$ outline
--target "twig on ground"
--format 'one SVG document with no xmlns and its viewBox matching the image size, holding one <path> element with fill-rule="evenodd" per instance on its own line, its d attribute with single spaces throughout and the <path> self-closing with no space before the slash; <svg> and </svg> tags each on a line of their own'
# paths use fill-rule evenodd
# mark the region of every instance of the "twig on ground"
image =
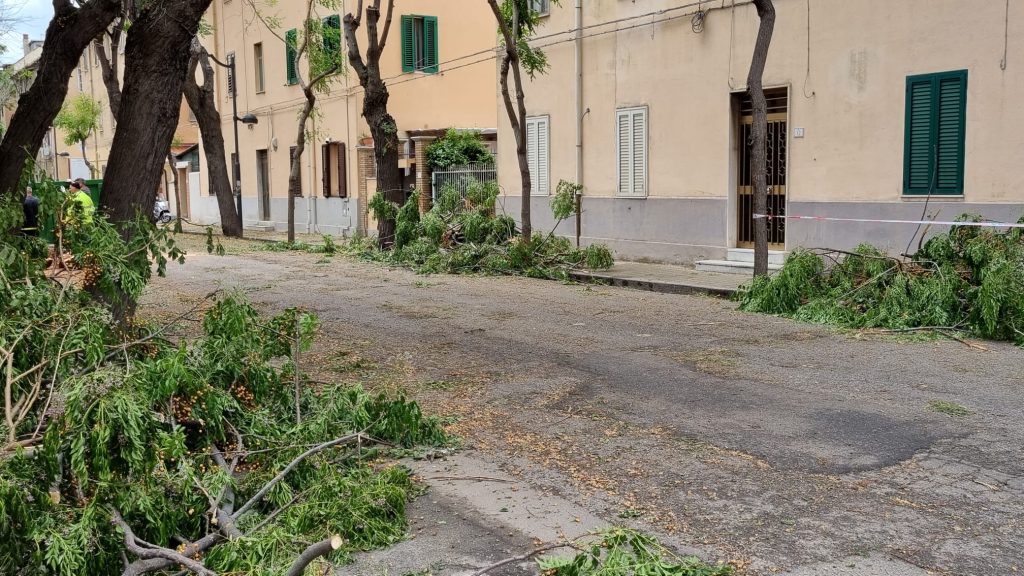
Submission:
<svg viewBox="0 0 1024 576">
<path fill-rule="evenodd" d="M 473 573 L 471 576 L 481 576 L 489 572 L 510 564 L 521 562 L 548 551 L 563 548 L 571 548 L 578 549 L 574 541 L 547 545 L 539 547 L 528 553 L 513 557 L 507 558 Z"/>
</svg>

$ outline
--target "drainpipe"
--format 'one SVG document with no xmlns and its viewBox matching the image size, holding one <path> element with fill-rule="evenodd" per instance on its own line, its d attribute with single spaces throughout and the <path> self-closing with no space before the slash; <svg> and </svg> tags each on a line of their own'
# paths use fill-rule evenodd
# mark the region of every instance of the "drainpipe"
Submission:
<svg viewBox="0 0 1024 576">
<path fill-rule="evenodd" d="M 583 23 L 582 0 L 575 0 L 575 63 L 576 85 L 576 116 L 577 120 L 576 133 L 576 182 L 580 185 L 581 193 L 584 185 L 583 154 L 583 119 L 584 115 L 583 102 L 583 78 L 582 29 Z M 576 203 L 577 214 L 576 219 L 576 243 L 579 248 L 581 232 L 581 198 L 577 196 Z"/>
</svg>

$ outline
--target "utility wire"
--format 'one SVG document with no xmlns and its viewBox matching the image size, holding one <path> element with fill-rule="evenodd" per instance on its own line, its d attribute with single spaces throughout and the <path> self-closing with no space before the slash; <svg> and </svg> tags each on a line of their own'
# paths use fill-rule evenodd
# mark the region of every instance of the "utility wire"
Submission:
<svg viewBox="0 0 1024 576">
<path fill-rule="evenodd" d="M 405 73 L 381 79 L 388 87 L 400 85 L 409 82 L 428 79 L 460 69 L 495 60 L 497 47 L 494 47 L 438 63 L 439 67 L 473 57 L 488 54 L 488 56 L 455 66 L 445 68 L 438 74 L 410 75 Z M 585 26 L 580 29 L 588 30 L 634 20 L 656 16 L 689 8 L 700 7 L 706 0 L 679 6 Z M 596 37 L 664 23 L 693 16 L 692 12 L 626 26 L 581 35 L 581 39 Z M 356 95 L 363 91 L 361 86 L 351 87 L 346 93 L 321 98 L 320 102 L 328 102 Z M 546 48 L 576 41 L 576 36 L 534 45 L 535 48 Z M 573 28 L 568 30 L 535 37 L 530 42 L 574 34 L 577 29 Z M 282 106 L 286 108 L 304 102 L 304 98 L 297 98 L 276 105 L 275 107 Z M 751 0 L 735 2 L 730 7 L 752 4 Z M 259 112 L 267 110 L 271 107 L 262 107 L 251 110 Z M 705 8 L 704 12 L 722 8 Z M 387 81 L 404 78 L 396 82 Z"/>
</svg>

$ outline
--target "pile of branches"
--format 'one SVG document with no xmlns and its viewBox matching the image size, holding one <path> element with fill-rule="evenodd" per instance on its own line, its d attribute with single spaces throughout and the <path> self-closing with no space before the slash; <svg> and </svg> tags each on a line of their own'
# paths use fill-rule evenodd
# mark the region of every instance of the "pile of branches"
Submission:
<svg viewBox="0 0 1024 576">
<path fill-rule="evenodd" d="M 370 206 L 378 219 L 392 217 L 396 222 L 395 242 L 392 251 L 380 251 L 370 242 L 353 242 L 348 249 L 366 258 L 408 267 L 425 274 L 443 273 L 460 274 L 520 275 L 538 278 L 566 280 L 571 270 L 580 268 L 607 269 L 614 263 L 611 252 L 605 245 L 595 244 L 581 249 L 573 247 L 568 239 L 554 235 L 554 230 L 547 234 L 536 234 L 531 238 L 522 238 L 518 233 L 515 221 L 508 215 L 496 215 L 496 202 L 499 191 L 497 183 L 472 181 L 464 196 L 452 187 L 445 187 L 429 212 L 419 215 L 417 193 L 413 193 L 402 207 L 386 202 L 381 195 L 375 196 Z M 574 214 L 575 206 L 573 196 L 578 186 L 562 181 L 552 201 L 552 208 L 557 224 Z"/>
<path fill-rule="evenodd" d="M 387 451 L 447 442 L 439 423 L 403 397 L 374 396 L 354 386 L 308 382 L 301 371 L 301 352 L 310 346 L 319 324 L 312 314 L 294 309 L 265 318 L 239 296 L 209 297 L 192 310 L 163 325 L 115 321 L 107 302 L 46 269 L 46 244 L 6 232 L 20 224 L 20 204 L 0 204 L 0 374 L 4 389 L 3 420 L 0 424 L 0 573 L 82 575 L 165 573 L 301 574 L 308 565 L 342 562 L 354 551 L 386 546 L 404 537 L 404 507 L 414 488 L 408 471 L 384 457 Z M 70 242 L 69 250 L 94 268 L 92 290 L 114 285 L 137 296 L 145 285 L 155 260 L 158 270 L 178 251 L 150 227 L 148 240 L 126 241 L 100 217 Z M 201 337 L 172 339 L 172 332 L 190 318 L 203 327 Z M 193 318 L 200 307 L 209 308 L 201 318 Z"/>
<path fill-rule="evenodd" d="M 757 279 L 740 293 L 741 310 L 784 315 L 802 320 L 853 328 L 876 328 L 897 331 L 933 330 L 939 332 L 961 332 L 988 339 L 1011 341 L 1024 346 L 1024 233 L 1019 229 L 1004 231 L 987 227 L 955 226 L 949 232 L 931 238 L 909 259 L 894 258 L 869 245 L 862 245 L 852 252 L 829 250 L 794 250 L 778 274 Z M 981 221 L 980 217 L 964 215 L 959 221 Z"/>
</svg>

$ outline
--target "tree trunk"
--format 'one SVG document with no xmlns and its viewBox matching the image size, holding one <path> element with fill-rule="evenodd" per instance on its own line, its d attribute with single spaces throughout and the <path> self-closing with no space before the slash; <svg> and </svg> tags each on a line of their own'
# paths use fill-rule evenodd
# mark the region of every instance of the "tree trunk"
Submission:
<svg viewBox="0 0 1024 576">
<path fill-rule="evenodd" d="M 95 166 L 89 161 L 87 151 L 86 145 L 86 141 L 82 140 L 79 144 L 80 144 L 80 148 L 83 155 L 83 159 L 86 165 L 90 172 L 90 179 L 94 179 L 97 172 Z"/>
<path fill-rule="evenodd" d="M 306 140 L 306 124 L 313 110 L 316 100 L 315 93 L 311 87 L 305 87 L 304 92 L 306 101 L 299 115 L 299 119 L 294 157 L 290 167 L 288 193 L 288 231 L 287 240 L 290 244 L 295 242 L 295 198 L 301 190 L 301 158 L 305 148 Z"/>
<path fill-rule="evenodd" d="M 525 94 L 524 94 L 517 43 L 515 39 L 519 37 L 519 27 L 518 2 L 513 2 L 513 21 L 511 30 L 507 24 L 496 0 L 487 0 L 501 30 L 505 43 L 505 50 L 500 69 L 500 90 L 512 131 L 516 139 L 516 149 L 521 179 L 521 237 L 527 241 L 532 237 L 531 204 L 532 184 L 527 155 Z M 511 70 L 516 94 L 515 104 L 511 98 L 508 79 Z"/>
<path fill-rule="evenodd" d="M 380 59 L 388 37 L 395 0 L 388 0 L 386 16 L 382 32 L 377 31 L 381 15 L 381 0 L 374 0 L 366 10 L 368 45 L 365 60 L 359 48 L 356 32 L 361 24 L 362 12 L 361 0 L 355 14 L 349 13 L 344 17 L 344 32 L 348 48 L 349 62 L 358 75 L 364 94 L 362 114 L 369 126 L 374 140 L 374 151 L 377 173 L 377 191 L 387 200 L 401 205 L 405 199 L 401 172 L 398 165 L 399 157 L 399 143 L 397 123 L 388 112 L 389 93 L 380 73 Z M 381 247 L 390 247 L 394 240 L 395 224 L 393 219 L 382 218 L 378 222 L 378 241 Z"/>
<path fill-rule="evenodd" d="M 90 0 L 77 9 L 70 0 L 52 0 L 55 14 L 48 27 L 35 79 L 29 90 L 19 98 L 18 105 L 0 145 L 0 196 L 14 193 L 27 162 L 35 158 L 43 139 L 53 120 L 59 112 L 67 94 L 70 76 L 86 46 L 106 29 L 118 14 L 121 3 L 117 0 Z"/>
<path fill-rule="evenodd" d="M 754 188 L 754 238 L 755 242 L 754 257 L 754 277 L 768 274 L 768 262 L 767 197 L 768 193 L 766 175 L 767 104 L 762 84 L 762 80 L 773 32 L 775 19 L 775 11 L 772 0 L 753 0 L 760 19 L 760 25 L 747 82 L 753 109 L 753 120 L 752 131 L 753 145 L 750 159 L 752 179 Z"/>
<path fill-rule="evenodd" d="M 123 18 L 119 18 L 107 34 L 111 42 L 111 55 L 107 55 L 102 36 L 97 38 L 94 43 L 101 69 L 101 74 L 108 96 L 108 101 L 112 116 L 116 121 L 120 108 L 121 91 L 118 71 L 119 62 L 117 57 L 122 37 Z"/>
<path fill-rule="evenodd" d="M 189 46 L 197 31 L 199 22 L 212 0 L 177 0 L 147 4 L 129 30 L 126 46 L 124 85 L 118 123 L 111 149 L 105 183 L 103 204 L 112 222 L 121 223 L 134 219 L 139 211 L 153 204 L 164 162 L 177 126 L 183 85 L 190 58 Z"/>
<path fill-rule="evenodd" d="M 192 55 L 185 81 L 184 95 L 197 121 L 202 137 L 202 146 L 207 166 L 208 184 L 217 201 L 223 235 L 230 237 L 242 237 L 242 231 L 239 227 L 236 206 L 227 166 L 225 146 L 220 114 L 217 109 L 214 87 L 215 75 L 206 50 L 197 39 L 192 42 Z M 195 79 L 195 69 L 201 67 L 204 78 L 201 86 Z"/>
</svg>

